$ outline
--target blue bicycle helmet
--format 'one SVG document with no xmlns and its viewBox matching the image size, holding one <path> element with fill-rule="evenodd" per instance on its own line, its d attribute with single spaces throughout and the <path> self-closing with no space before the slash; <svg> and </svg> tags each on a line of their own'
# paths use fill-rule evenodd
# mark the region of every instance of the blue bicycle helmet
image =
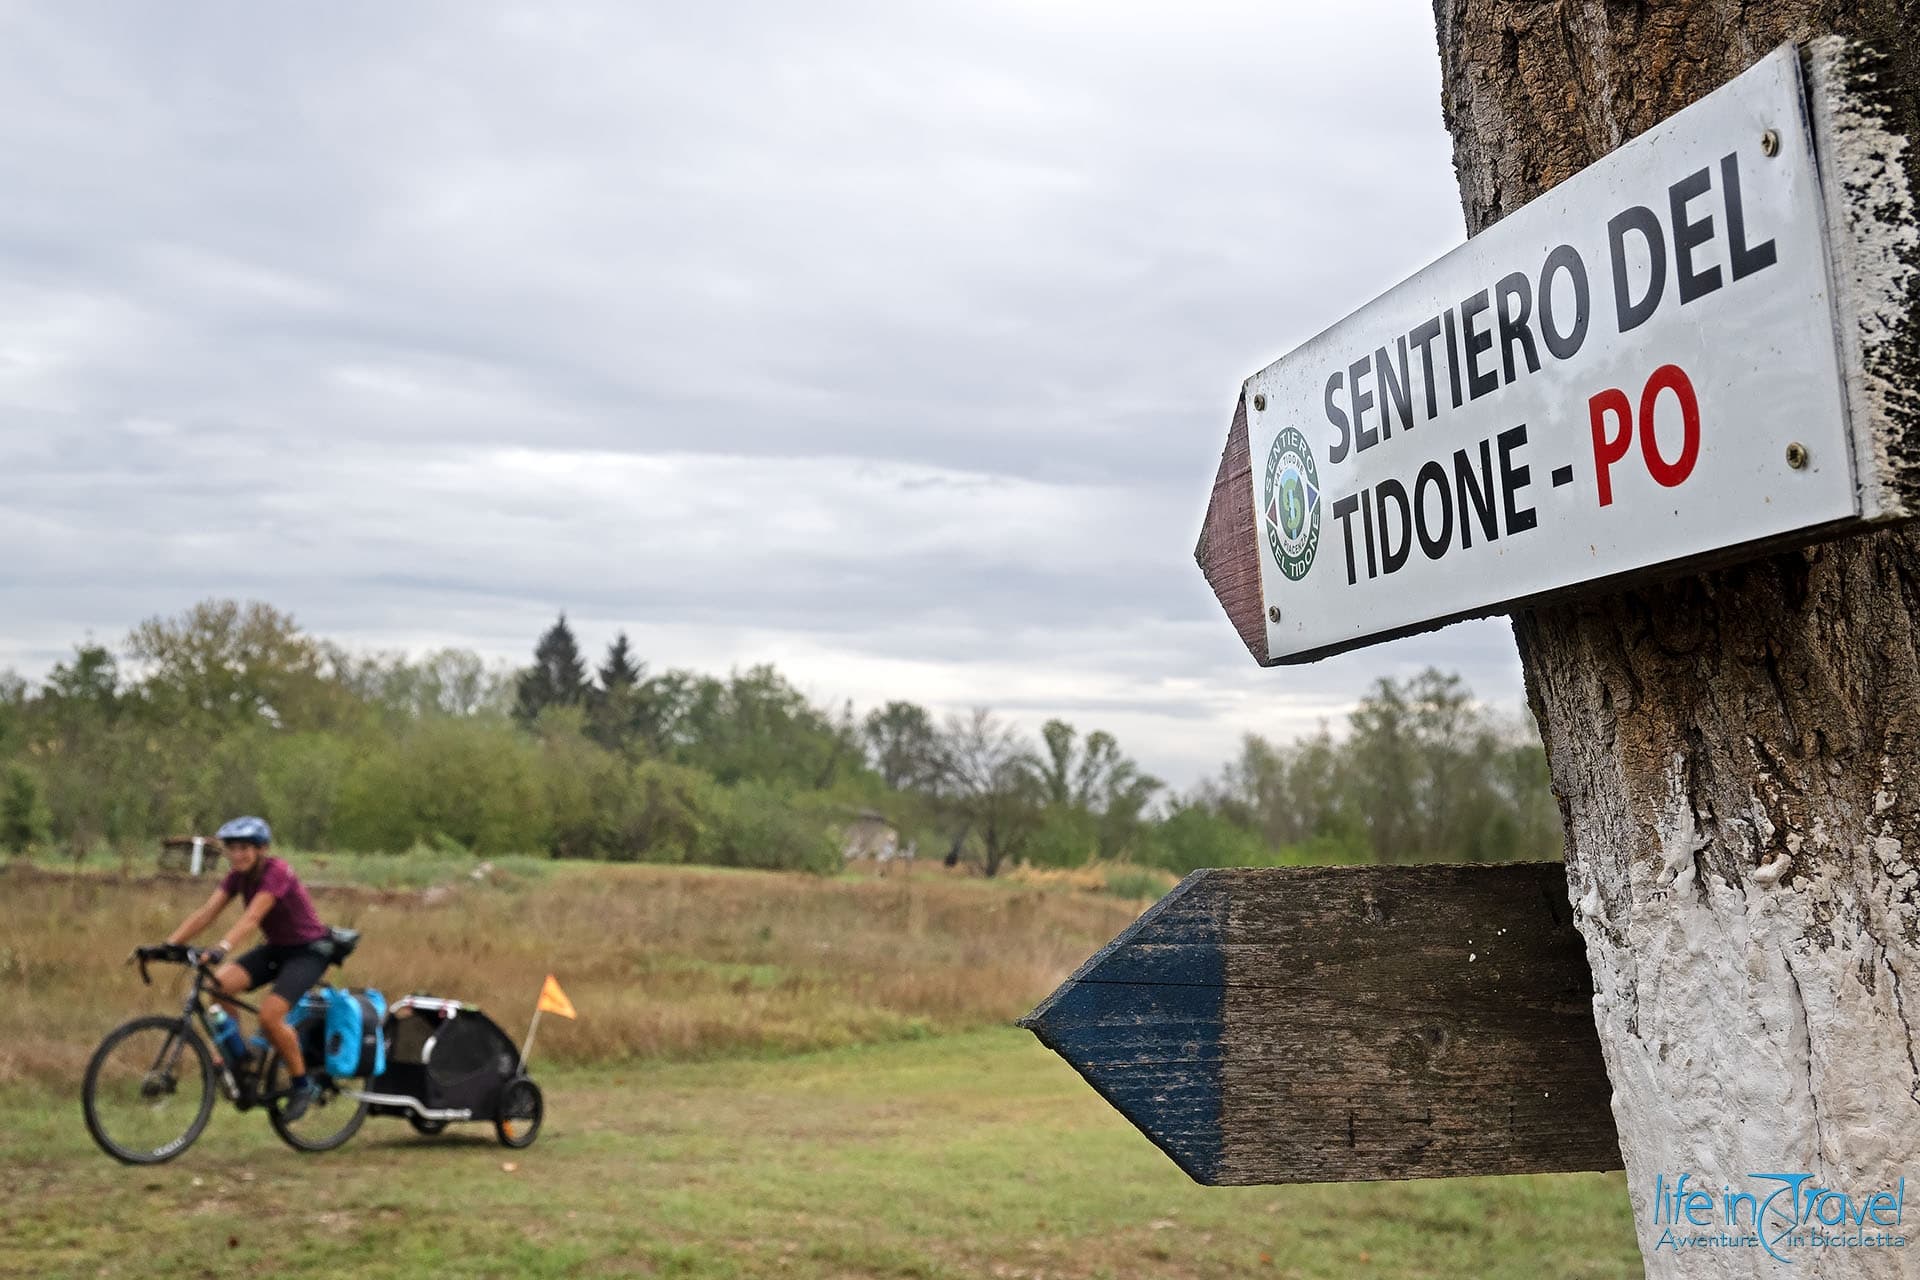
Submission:
<svg viewBox="0 0 1920 1280">
<path fill-rule="evenodd" d="M 216 838 L 222 841 L 243 841 L 264 845 L 272 843 L 269 825 L 262 819 L 254 816 L 242 816 L 229 821 L 219 828 Z"/>
</svg>

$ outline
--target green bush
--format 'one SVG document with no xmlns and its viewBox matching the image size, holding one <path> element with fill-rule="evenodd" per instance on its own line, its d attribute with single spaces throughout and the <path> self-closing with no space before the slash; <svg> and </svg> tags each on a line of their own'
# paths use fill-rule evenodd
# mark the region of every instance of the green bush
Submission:
<svg viewBox="0 0 1920 1280">
<path fill-rule="evenodd" d="M 801 812 L 781 791 L 757 782 L 743 782 L 720 793 L 722 798 L 704 842 L 702 861 L 715 865 L 776 870 L 801 870 L 822 874 L 837 872 L 843 860 L 839 844 L 819 818 Z"/>
<path fill-rule="evenodd" d="M 635 766 L 614 823 L 614 857 L 673 864 L 697 861 L 705 848 L 723 794 L 705 772 L 661 760 L 646 760 Z"/>
<path fill-rule="evenodd" d="M 48 837 L 49 820 L 38 781 L 31 772 L 18 764 L 8 766 L 0 778 L 0 847 L 14 853 L 23 853 L 33 846 L 44 842 Z"/>
<path fill-rule="evenodd" d="M 1025 860 L 1035 866 L 1064 868 L 1083 866 L 1093 859 L 1099 848 L 1099 818 L 1081 807 L 1056 803 L 1047 807 L 1035 831 L 1022 851 Z"/>
<path fill-rule="evenodd" d="M 588 740 L 584 734 L 584 720 L 579 708 L 550 708 L 541 714 L 536 727 L 539 737 L 540 778 L 549 815 L 548 848 L 554 857 L 591 858 L 611 856 L 613 818 L 629 785 L 628 770 L 623 759 Z"/>
<path fill-rule="evenodd" d="M 1205 867 L 1242 867 L 1263 865 L 1273 861 L 1270 851 L 1258 836 L 1203 807 L 1193 806 L 1178 809 L 1163 822 L 1145 844 L 1143 859 L 1181 875 Z"/>
<path fill-rule="evenodd" d="M 419 841 L 443 837 L 477 853 L 490 855 L 548 847 L 551 802 L 546 789 L 540 746 L 505 721 L 474 719 L 433 719 L 418 722 L 396 737 L 372 744 L 347 773 L 340 788 L 333 843 L 340 847 L 400 853 Z"/>
<path fill-rule="evenodd" d="M 1283 847 L 1267 860 L 1270 865 L 1295 866 L 1356 865 L 1373 863 L 1377 860 L 1364 835 L 1357 833 L 1316 836 L 1305 841 Z"/>
<path fill-rule="evenodd" d="M 1132 900 L 1152 900 L 1162 897 L 1168 890 L 1163 874 L 1157 871 L 1128 865 L 1109 870 L 1105 879 L 1105 891 L 1115 896 Z"/>
<path fill-rule="evenodd" d="M 551 850 L 555 856 L 674 864 L 700 860 L 718 811 L 724 804 L 724 794 L 704 772 L 657 759 L 633 764 L 581 737 L 560 737 L 545 741 L 543 763 L 552 818 Z"/>
</svg>

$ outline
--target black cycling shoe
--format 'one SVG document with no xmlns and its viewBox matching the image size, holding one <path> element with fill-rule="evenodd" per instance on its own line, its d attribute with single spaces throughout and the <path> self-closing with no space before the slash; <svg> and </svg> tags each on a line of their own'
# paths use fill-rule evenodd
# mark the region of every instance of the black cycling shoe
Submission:
<svg viewBox="0 0 1920 1280">
<path fill-rule="evenodd" d="M 305 1115 L 311 1104 L 319 1095 L 319 1087 L 309 1081 L 306 1085 L 289 1088 L 282 1103 L 280 1115 L 282 1121 L 290 1123 L 298 1121 Z"/>
</svg>

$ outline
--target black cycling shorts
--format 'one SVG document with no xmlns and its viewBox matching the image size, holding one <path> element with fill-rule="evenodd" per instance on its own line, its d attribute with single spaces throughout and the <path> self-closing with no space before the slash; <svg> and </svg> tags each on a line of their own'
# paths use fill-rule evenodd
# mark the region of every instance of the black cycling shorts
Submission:
<svg viewBox="0 0 1920 1280">
<path fill-rule="evenodd" d="M 272 981 L 274 993 L 282 997 L 291 1006 L 296 1004 L 305 993 L 319 982 L 329 962 L 312 944 L 283 945 L 261 945 L 238 957 L 234 962 L 245 970 L 249 977 L 248 991 Z"/>
</svg>

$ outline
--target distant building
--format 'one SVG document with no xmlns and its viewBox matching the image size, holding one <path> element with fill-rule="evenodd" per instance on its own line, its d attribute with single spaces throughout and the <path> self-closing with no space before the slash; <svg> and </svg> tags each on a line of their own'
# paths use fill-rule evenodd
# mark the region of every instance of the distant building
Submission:
<svg viewBox="0 0 1920 1280">
<path fill-rule="evenodd" d="M 897 829 L 880 814 L 865 810 L 846 826 L 843 832 L 843 857 L 848 862 L 869 861 L 882 866 L 897 860 L 913 861 L 916 851 L 914 843 L 910 840 L 903 846 Z"/>
</svg>

